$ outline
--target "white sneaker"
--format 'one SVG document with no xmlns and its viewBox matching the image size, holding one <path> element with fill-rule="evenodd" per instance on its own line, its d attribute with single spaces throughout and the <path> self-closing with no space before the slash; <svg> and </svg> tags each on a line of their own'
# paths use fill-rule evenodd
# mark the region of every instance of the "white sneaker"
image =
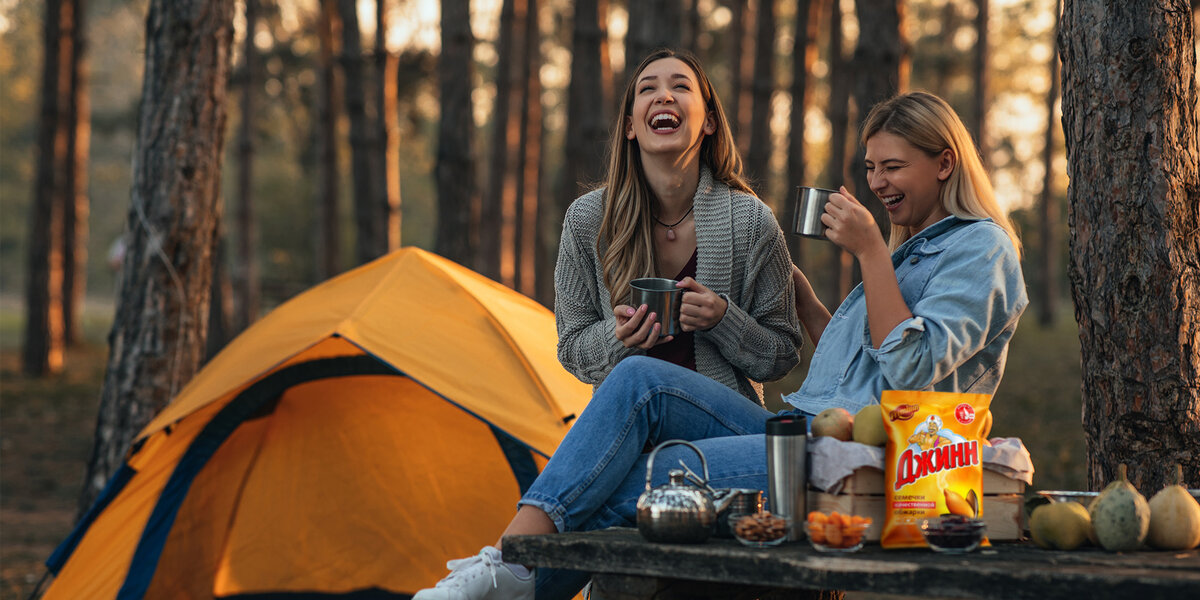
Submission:
<svg viewBox="0 0 1200 600">
<path fill-rule="evenodd" d="M 419 591 L 413 596 L 413 600 L 534 600 L 535 579 L 532 570 L 523 577 L 517 575 L 502 560 L 500 551 L 492 546 L 485 546 L 477 555 L 467 558 L 448 561 L 447 568 L 452 571 L 432 588 Z"/>
</svg>

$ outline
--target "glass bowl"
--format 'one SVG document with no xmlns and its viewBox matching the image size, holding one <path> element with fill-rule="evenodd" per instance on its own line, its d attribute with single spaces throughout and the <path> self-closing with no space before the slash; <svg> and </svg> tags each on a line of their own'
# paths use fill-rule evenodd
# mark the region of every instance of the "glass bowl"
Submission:
<svg viewBox="0 0 1200 600">
<path fill-rule="evenodd" d="M 939 517 L 928 518 L 921 521 L 920 529 L 926 541 L 931 548 L 938 552 L 953 554 L 965 554 L 978 548 L 985 536 L 986 530 L 986 523 L 981 519 L 975 519 L 958 515 L 943 515 Z"/>
<path fill-rule="evenodd" d="M 866 532 L 873 522 L 868 518 L 852 515 L 842 515 L 835 511 L 831 512 L 814 511 L 809 513 L 805 523 L 807 536 L 813 548 L 821 552 L 838 553 L 844 553 L 855 552 L 862 548 Z"/>
<path fill-rule="evenodd" d="M 1076 491 L 1050 490 L 1036 492 L 1052 502 L 1064 502 L 1073 501 L 1082 504 L 1086 507 L 1098 494 L 1098 492 L 1092 491 Z"/>
<path fill-rule="evenodd" d="M 792 522 L 789 518 L 764 511 L 756 513 L 745 513 L 731 514 L 728 518 L 728 524 L 733 536 L 743 545 L 756 548 L 764 548 L 776 546 L 785 541 Z"/>
</svg>

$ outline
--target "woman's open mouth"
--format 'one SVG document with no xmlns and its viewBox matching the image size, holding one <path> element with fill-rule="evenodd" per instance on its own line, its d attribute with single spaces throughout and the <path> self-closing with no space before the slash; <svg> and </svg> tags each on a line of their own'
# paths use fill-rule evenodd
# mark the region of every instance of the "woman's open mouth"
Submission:
<svg viewBox="0 0 1200 600">
<path fill-rule="evenodd" d="M 904 194 L 897 194 L 895 195 L 881 196 L 880 199 L 888 211 L 893 211 L 897 209 L 904 198 Z"/>
<path fill-rule="evenodd" d="M 681 120 L 678 116 L 671 112 L 663 111 L 652 115 L 649 121 L 649 125 L 652 131 L 656 133 L 670 133 L 678 130 L 681 124 Z"/>
</svg>

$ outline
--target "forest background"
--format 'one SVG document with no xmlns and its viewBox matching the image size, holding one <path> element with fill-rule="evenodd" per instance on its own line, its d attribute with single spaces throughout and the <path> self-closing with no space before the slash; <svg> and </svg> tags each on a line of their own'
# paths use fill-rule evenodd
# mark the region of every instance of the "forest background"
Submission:
<svg viewBox="0 0 1200 600">
<path fill-rule="evenodd" d="M 87 3 L 87 50 L 90 68 L 90 154 L 86 174 L 90 210 L 81 342 L 68 349 L 65 373 L 46 379 L 26 378 L 18 370 L 23 294 L 36 163 L 44 3 L 0 0 L 0 394 L 1 398 L 0 543 L 4 594 L 23 588 L 71 524 L 95 419 L 117 273 L 109 261 L 128 219 L 132 154 L 144 56 L 145 0 L 92 0 Z M 906 89 L 926 89 L 948 98 L 976 132 L 999 195 L 1024 231 L 1027 282 L 1034 302 L 1012 346 L 1009 372 L 996 400 L 996 435 L 1021 437 L 1031 449 L 1037 471 L 1034 489 L 1082 489 L 1086 484 L 1080 409 L 1079 340 L 1066 292 L 1066 169 L 1055 78 L 1056 1 L 1050 0 L 908 0 L 901 23 L 911 69 Z M 251 263 L 258 271 L 259 315 L 327 276 L 317 242 L 319 171 L 320 12 L 317 1 L 262 1 L 251 45 L 261 61 L 257 77 L 247 77 L 244 12 L 236 16 L 223 182 L 226 245 L 232 248 L 244 223 L 252 222 L 254 243 L 249 262 L 227 252 L 224 267 L 240 278 Z M 685 0 L 684 42 L 702 58 L 731 115 L 760 196 L 773 207 L 786 229 L 791 187 L 800 183 L 834 187 L 844 179 L 831 133 L 848 100 L 838 96 L 837 77 L 855 77 L 845 64 L 859 41 L 854 0 L 816 2 L 814 45 L 797 52 L 795 2 L 775 2 L 771 29 L 757 29 L 758 2 Z M 390 129 L 396 142 L 388 158 L 400 208 L 399 243 L 437 250 L 438 192 L 434 170 L 441 107 L 438 100 L 439 8 L 435 1 L 385 1 L 387 30 L 381 39 L 390 59 L 395 108 Z M 546 288 L 561 220 L 554 218 L 581 189 L 563 174 L 574 141 L 567 142 L 567 98 L 571 72 L 571 23 L 576 2 L 544 0 L 535 5 L 537 59 L 530 72 L 541 126 L 533 158 L 536 205 L 552 207 L 536 224 L 544 243 L 523 282 L 515 238 L 494 277 L 548 303 Z M 470 4 L 474 70 L 469 76 L 472 121 L 466 124 L 474 161 L 472 177 L 479 194 L 499 187 L 494 160 L 510 146 L 496 143 L 498 90 L 504 77 L 501 0 L 476 0 Z M 339 110 L 336 120 L 338 261 L 332 273 L 358 265 L 354 196 L 353 122 Z M 824 243 L 789 236 L 796 257 L 815 280 L 826 304 L 837 304 L 849 280 L 843 261 Z M 631 43 L 630 5 L 607 2 L 608 53 L 616 91 Z M 808 101 L 802 114 L 804 161 L 793 162 L 794 69 L 798 57 L 806 59 Z M 369 65 L 375 43 L 375 2 L 358 2 L 362 55 L 341 57 L 339 63 Z M 238 222 L 233 209 L 247 155 L 254 165 L 250 188 L 255 220 Z M 778 392 L 796 389 L 805 372 L 803 363 L 786 380 L 770 385 L 770 401 L 778 407 Z M 754 69 L 755 39 L 769 39 L 765 72 Z M 237 99 L 249 82 L 256 99 L 247 120 Z M 834 5 L 845 37 L 830 40 Z M 1049 237 L 1039 233 L 1047 217 L 1054 227 Z M 767 142 L 752 139 L 765 122 Z M 611 113 L 610 99 L 596 110 Z"/>
</svg>

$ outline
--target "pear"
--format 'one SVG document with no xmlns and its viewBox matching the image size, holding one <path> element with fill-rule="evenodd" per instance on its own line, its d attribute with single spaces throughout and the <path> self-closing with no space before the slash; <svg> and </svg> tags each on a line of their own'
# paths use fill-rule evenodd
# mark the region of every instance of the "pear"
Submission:
<svg viewBox="0 0 1200 600">
<path fill-rule="evenodd" d="M 853 441 L 870 446 L 885 446 L 889 436 L 884 426 L 881 404 L 868 404 L 858 411 L 853 417 L 852 434 Z"/>
<path fill-rule="evenodd" d="M 1152 547 L 1168 550 L 1188 550 L 1200 544 L 1200 505 L 1182 485 L 1182 466 L 1176 463 L 1176 484 L 1166 486 L 1152 497 L 1148 504 L 1151 512 L 1147 543 Z"/>
<path fill-rule="evenodd" d="M 1056 550 L 1074 550 L 1087 541 L 1092 527 L 1090 517 L 1086 508 L 1075 502 L 1066 501 L 1047 504 L 1036 507 L 1030 517 L 1030 532 L 1033 540 L 1039 547 Z"/>
<path fill-rule="evenodd" d="M 1122 463 L 1119 467 L 1119 479 L 1109 484 L 1093 502 L 1089 511 L 1096 537 L 1102 547 L 1111 551 L 1128 551 L 1137 550 L 1145 540 L 1148 534 L 1150 519 L 1150 508 L 1144 497 L 1127 480 L 1127 466 Z"/>
</svg>

